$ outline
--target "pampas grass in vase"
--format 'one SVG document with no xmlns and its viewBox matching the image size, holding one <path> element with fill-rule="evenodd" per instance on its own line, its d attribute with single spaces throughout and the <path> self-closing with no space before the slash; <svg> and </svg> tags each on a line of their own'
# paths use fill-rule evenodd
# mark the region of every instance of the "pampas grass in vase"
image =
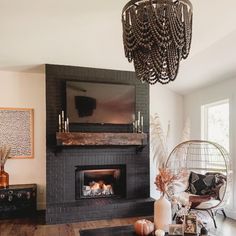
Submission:
<svg viewBox="0 0 236 236">
<path fill-rule="evenodd" d="M 7 160 L 8 159 L 10 158 L 10 154 L 11 148 L 6 146 L 5 144 L 4 146 L 0 148 L 0 188 L 7 188 L 9 185 L 9 175 L 6 171 L 5 173 L 4 167 Z"/>
<path fill-rule="evenodd" d="M 156 162 L 156 166 L 158 174 L 157 174 L 155 183 L 158 189 L 161 193 L 161 197 L 155 201 L 154 206 L 154 220 L 155 230 L 159 230 L 168 231 L 168 225 L 172 223 L 171 204 L 165 195 L 166 191 L 167 184 L 168 185 L 172 178 L 171 173 L 165 168 L 165 164 L 168 157 L 168 138 L 170 130 L 170 122 L 168 126 L 167 134 L 165 135 L 161 124 L 159 116 L 157 114 L 153 117 L 151 117 L 151 122 L 150 126 L 151 130 L 151 145 L 153 152 L 153 161 Z"/>
<path fill-rule="evenodd" d="M 166 167 L 166 163 L 169 155 L 168 145 L 168 141 L 170 132 L 170 121 L 168 125 L 167 134 L 164 133 L 159 116 L 156 113 L 155 116 L 151 118 L 151 122 L 150 126 L 151 130 L 151 145 L 153 153 L 153 160 L 156 164 L 157 174 L 155 182 L 157 189 L 161 193 L 161 197 L 155 201 L 154 208 L 154 219 L 155 229 L 158 229 L 166 231 L 168 230 L 168 227 L 172 222 L 171 204 L 169 200 L 171 196 L 169 193 L 171 189 L 174 189 L 175 185 L 179 184 L 184 180 L 187 173 L 184 168 L 177 173 L 172 173 L 172 171 Z M 190 124 L 189 120 L 187 120 L 184 127 L 182 140 L 188 140 L 190 132 Z M 181 155 L 181 153 L 178 154 Z"/>
</svg>

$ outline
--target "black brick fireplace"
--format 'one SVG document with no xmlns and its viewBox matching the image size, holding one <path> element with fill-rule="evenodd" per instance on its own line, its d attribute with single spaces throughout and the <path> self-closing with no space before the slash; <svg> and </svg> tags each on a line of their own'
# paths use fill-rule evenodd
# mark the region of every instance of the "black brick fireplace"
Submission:
<svg viewBox="0 0 236 236">
<path fill-rule="evenodd" d="M 124 84 L 128 84 L 135 85 L 136 97 L 136 112 L 140 110 L 144 117 L 144 132 L 149 134 L 149 86 L 138 81 L 133 72 L 119 71 L 89 68 L 67 66 L 51 65 L 46 65 L 46 96 L 47 118 L 47 194 L 46 220 L 47 224 L 74 222 L 103 219 L 149 215 L 153 214 L 153 199 L 150 198 L 149 173 L 149 142 L 141 151 L 137 151 L 137 147 L 129 146 L 84 146 L 58 147 L 56 144 L 56 133 L 58 129 L 58 115 L 61 110 L 66 110 L 65 93 L 65 81 L 67 80 Z M 106 125 L 93 124 L 87 125 L 77 124 L 73 124 L 69 126 L 71 132 L 101 132 L 128 133 L 132 132 L 132 125 Z"/>
</svg>

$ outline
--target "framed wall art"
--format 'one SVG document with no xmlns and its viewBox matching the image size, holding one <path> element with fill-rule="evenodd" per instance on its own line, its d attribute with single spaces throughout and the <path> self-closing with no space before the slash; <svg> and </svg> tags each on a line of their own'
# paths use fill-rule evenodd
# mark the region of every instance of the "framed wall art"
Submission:
<svg viewBox="0 0 236 236">
<path fill-rule="evenodd" d="M 6 145 L 12 148 L 10 154 L 12 158 L 34 158 L 34 114 L 33 109 L 27 108 L 0 108 L 0 146 Z"/>
</svg>

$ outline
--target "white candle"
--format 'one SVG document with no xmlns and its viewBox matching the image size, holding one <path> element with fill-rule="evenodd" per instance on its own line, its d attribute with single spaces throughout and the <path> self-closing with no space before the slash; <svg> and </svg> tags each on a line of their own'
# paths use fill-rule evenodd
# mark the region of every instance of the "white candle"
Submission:
<svg viewBox="0 0 236 236">
<path fill-rule="evenodd" d="M 66 121 L 67 125 L 67 132 L 69 132 L 69 119 L 68 117 Z"/>
<path fill-rule="evenodd" d="M 140 114 L 141 116 L 140 111 L 138 111 L 138 115 L 137 126 L 138 132 L 140 128 Z"/>
<path fill-rule="evenodd" d="M 141 116 L 141 132 L 143 132 L 143 116 Z"/>
<path fill-rule="evenodd" d="M 58 120 L 59 132 L 61 132 L 61 115 L 59 114 Z"/>
<path fill-rule="evenodd" d="M 138 121 L 136 119 L 135 124 L 135 130 L 137 133 L 138 129 Z"/>
<path fill-rule="evenodd" d="M 65 120 L 64 124 L 65 126 L 64 127 L 66 133 L 67 131 L 67 122 Z"/>
<path fill-rule="evenodd" d="M 61 117 L 61 121 L 62 125 L 61 130 L 62 128 L 62 132 L 65 132 L 65 127 L 64 116 L 64 112 L 62 109 L 61 115 L 62 113 Z"/>
</svg>

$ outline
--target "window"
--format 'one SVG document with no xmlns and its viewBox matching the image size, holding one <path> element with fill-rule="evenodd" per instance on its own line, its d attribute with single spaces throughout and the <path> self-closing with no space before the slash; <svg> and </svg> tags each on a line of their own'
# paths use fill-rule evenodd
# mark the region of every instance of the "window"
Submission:
<svg viewBox="0 0 236 236">
<path fill-rule="evenodd" d="M 228 100 L 217 101 L 219 102 L 204 105 L 201 109 L 202 117 L 202 139 L 203 139 L 215 142 L 219 144 L 225 148 L 229 153 L 230 151 L 230 127 L 229 106 L 229 100 L 227 99 Z M 229 209 L 232 206 L 233 202 L 233 196 L 232 196 L 228 199 L 227 203 Z M 216 161 L 214 168 L 219 169 L 224 168 Z"/>
<path fill-rule="evenodd" d="M 203 106 L 202 107 L 202 139 L 203 139 L 215 142 L 226 148 L 227 151 L 229 151 L 229 100 L 227 99 L 228 100 L 223 100 L 215 103 L 207 104 Z"/>
</svg>

